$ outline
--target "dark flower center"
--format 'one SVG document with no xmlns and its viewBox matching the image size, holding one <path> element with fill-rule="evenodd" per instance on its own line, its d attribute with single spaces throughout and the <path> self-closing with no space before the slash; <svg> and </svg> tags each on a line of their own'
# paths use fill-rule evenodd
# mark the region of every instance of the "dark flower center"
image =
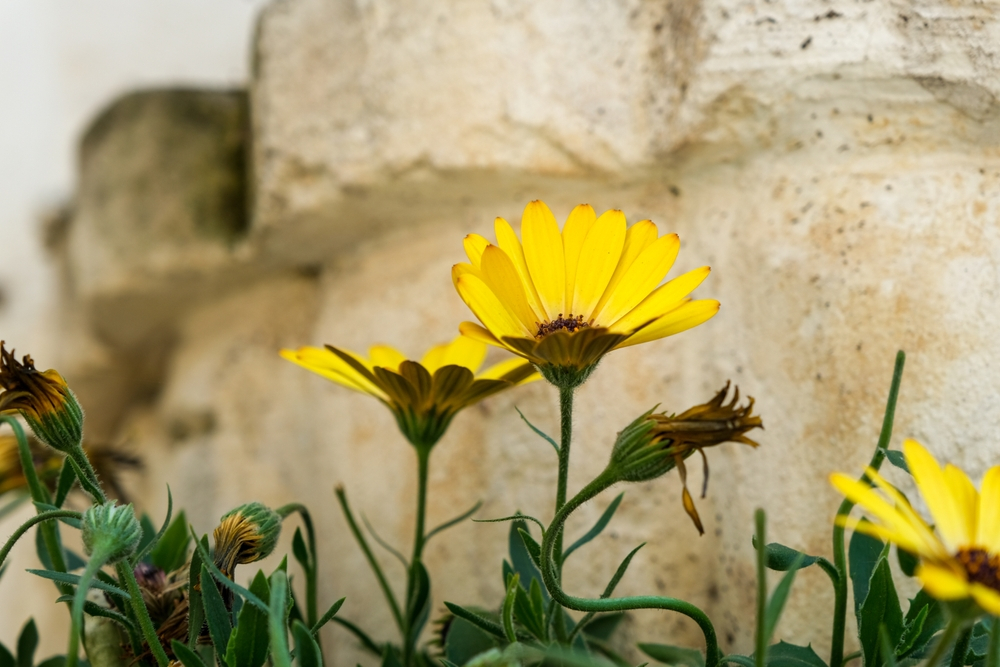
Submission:
<svg viewBox="0 0 1000 667">
<path fill-rule="evenodd" d="M 1000 592 L 1000 554 L 991 554 L 983 549 L 973 548 L 962 548 L 956 556 L 966 571 L 969 581 L 981 584 Z"/>
<path fill-rule="evenodd" d="M 570 314 L 565 318 L 561 312 L 555 320 L 539 323 L 535 322 L 538 328 L 535 338 L 541 338 L 560 330 L 566 330 L 571 333 L 583 328 L 590 327 L 590 323 L 585 321 L 583 315 L 574 316 Z"/>
</svg>

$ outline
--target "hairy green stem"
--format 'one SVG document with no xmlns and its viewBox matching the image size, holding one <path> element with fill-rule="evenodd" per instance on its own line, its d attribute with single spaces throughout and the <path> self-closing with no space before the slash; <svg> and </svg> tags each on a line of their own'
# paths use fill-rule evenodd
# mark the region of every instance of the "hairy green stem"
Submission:
<svg viewBox="0 0 1000 667">
<path fill-rule="evenodd" d="M 846 624 L 848 587 L 848 570 L 845 543 L 845 529 L 841 521 L 852 511 L 855 503 L 845 498 L 838 510 L 833 530 L 833 546 L 834 566 L 838 576 L 834 583 L 835 591 L 835 600 L 830 663 L 831 667 L 842 667 Z M 905 354 L 901 349 L 896 356 L 894 371 L 877 446 L 869 464 L 875 470 L 879 469 L 885 457 L 885 451 L 891 438 L 895 411 L 905 360 Z M 870 485 L 871 481 L 866 474 L 862 476 L 861 481 Z"/>
<path fill-rule="evenodd" d="M 946 653 L 948 648 L 953 642 L 962 629 L 963 622 L 956 618 L 951 618 L 948 622 L 925 667 L 937 667 Z"/>
<path fill-rule="evenodd" d="M 91 581 L 107 560 L 107 556 L 103 554 L 93 554 L 80 577 L 74 597 L 71 610 L 71 625 L 69 641 L 66 657 L 66 667 L 77 667 L 79 656 L 79 645 L 83 627 L 83 612 L 84 604 Z"/>
<path fill-rule="evenodd" d="M 152 654 L 160 667 L 168 667 L 170 661 L 159 640 L 144 601 L 132 568 L 126 559 L 117 563 L 116 568 L 120 582 L 125 583 L 127 591 L 130 597 L 130 602 L 143 634 Z"/>
<path fill-rule="evenodd" d="M 418 481 L 416 515 L 413 550 L 408 573 L 407 590 L 407 615 L 405 621 L 403 652 L 403 667 L 412 667 L 419 630 L 415 625 L 415 621 L 413 605 L 415 597 L 418 593 L 419 570 L 422 566 L 421 562 L 425 539 L 427 484 L 431 447 L 415 446 L 418 463 Z"/>
<path fill-rule="evenodd" d="M 990 628 L 990 636 L 986 660 L 985 667 L 1000 667 L 1000 618 L 993 616 Z"/>
<path fill-rule="evenodd" d="M 714 626 L 704 611 L 692 604 L 678 599 L 658 596 L 634 596 L 614 598 L 592 599 L 570 596 L 562 590 L 555 558 L 556 548 L 556 536 L 560 534 L 569 515 L 583 504 L 618 481 L 612 471 L 606 470 L 559 509 L 544 536 L 541 548 L 542 574 L 545 585 L 552 598 L 565 608 L 586 612 L 612 612 L 643 609 L 658 609 L 678 612 L 687 616 L 698 624 L 704 635 L 706 646 L 706 667 L 717 667 L 721 658 Z"/>
<path fill-rule="evenodd" d="M 767 646 L 768 638 L 766 630 L 767 597 L 766 562 L 765 550 L 766 540 L 766 517 L 763 509 L 756 509 L 755 514 L 755 524 L 756 538 L 758 547 L 756 568 L 757 582 L 757 596 L 755 650 L 754 656 L 756 667 L 765 667 L 766 663 Z"/>
<path fill-rule="evenodd" d="M 575 388 L 571 387 L 559 387 L 560 411 L 560 448 L 558 454 L 558 474 L 555 510 L 558 513 L 566 503 L 568 491 L 568 479 L 572 432 L 573 403 Z M 555 537 L 556 576 L 561 580 L 563 557 L 563 531 L 560 529 Z"/>
<path fill-rule="evenodd" d="M 950 663 L 950 667 L 964 667 L 966 655 L 968 652 L 972 634 L 972 625 L 969 625 L 959 636 L 952 654 Z"/>
<path fill-rule="evenodd" d="M 278 569 L 272 576 L 270 604 L 270 612 L 268 616 L 268 631 L 270 642 L 270 649 L 271 661 L 274 667 L 292 667 L 292 660 L 289 650 L 287 638 L 287 599 L 288 595 L 286 574 Z"/>
<path fill-rule="evenodd" d="M 393 592 L 380 566 L 374 556 L 355 520 L 349 506 L 343 487 L 336 487 L 335 492 L 345 518 L 352 533 L 363 552 L 371 568 L 377 579 L 400 631 L 404 631 L 404 622 L 400 608 Z"/>
<path fill-rule="evenodd" d="M 299 503 L 288 503 L 275 511 L 284 518 L 292 512 L 297 512 L 300 516 L 306 529 L 310 560 L 308 570 L 304 573 L 306 578 L 306 602 L 308 626 L 312 627 L 317 623 L 318 616 L 317 573 L 318 565 L 314 529 L 310 514 L 305 506 Z"/>
<path fill-rule="evenodd" d="M 38 514 L 30 518 L 19 526 L 0 550 L 0 566 L 1 568 L 13 546 L 31 527 L 49 520 L 64 518 L 82 519 L 82 515 L 78 512 L 71 510 L 52 510 Z"/>
</svg>

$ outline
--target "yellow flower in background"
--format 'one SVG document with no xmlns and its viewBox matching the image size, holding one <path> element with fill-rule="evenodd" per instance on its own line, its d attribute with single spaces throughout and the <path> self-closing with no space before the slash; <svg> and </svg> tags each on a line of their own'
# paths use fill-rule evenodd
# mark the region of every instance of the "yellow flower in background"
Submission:
<svg viewBox="0 0 1000 667">
<path fill-rule="evenodd" d="M 902 494 L 870 467 L 865 472 L 876 488 L 839 473 L 831 475 L 831 483 L 850 500 L 865 508 L 878 522 L 849 522 L 853 529 L 896 544 L 900 548 L 917 556 L 920 561 L 916 574 L 930 595 L 942 601 L 973 600 L 983 611 L 1000 616 L 1000 465 L 987 470 L 979 492 L 963 471 L 949 463 L 942 469 L 933 456 L 914 440 L 905 440 L 903 451 L 911 473 L 928 508 L 934 525 L 933 529 L 913 509 Z"/>
<path fill-rule="evenodd" d="M 578 205 L 570 214 L 561 232 L 551 211 L 542 201 L 528 203 L 521 221 L 521 240 L 507 221 L 500 217 L 495 220 L 496 245 L 476 233 L 465 237 L 464 246 L 470 262 L 454 265 L 452 275 L 457 291 L 483 325 L 465 321 L 459 328 L 464 335 L 511 351 L 533 362 L 554 384 L 579 384 L 604 354 L 618 348 L 660 339 L 693 328 L 714 316 L 720 307 L 716 300 L 692 300 L 688 295 L 709 275 L 709 266 L 696 269 L 660 285 L 676 259 L 680 244 L 677 234 L 660 235 L 655 224 L 647 219 L 627 227 L 625 214 L 615 209 L 598 216 L 590 205 Z"/>
<path fill-rule="evenodd" d="M 530 364 L 519 358 L 512 358 L 478 372 L 486 357 L 487 347 L 484 343 L 458 335 L 452 342 L 432 347 L 419 362 L 408 360 L 403 353 L 383 344 L 371 347 L 368 360 L 354 353 L 328 345 L 324 348 L 304 347 L 297 350 L 281 350 L 281 356 L 338 384 L 373 396 L 387 405 L 394 414 L 401 430 L 411 443 L 419 447 L 432 447 L 444 433 L 453 418 L 460 410 L 506 388 L 537 379 L 537 374 Z"/>
</svg>

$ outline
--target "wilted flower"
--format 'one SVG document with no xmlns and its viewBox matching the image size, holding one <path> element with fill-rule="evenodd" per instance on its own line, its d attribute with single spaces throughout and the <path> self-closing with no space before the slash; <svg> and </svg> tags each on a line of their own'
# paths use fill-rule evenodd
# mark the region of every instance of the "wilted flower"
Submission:
<svg viewBox="0 0 1000 667">
<path fill-rule="evenodd" d="M 409 360 L 400 352 L 388 346 L 378 345 L 370 348 L 370 359 L 329 345 L 324 349 L 312 347 L 280 351 L 283 357 L 336 383 L 373 396 L 383 402 L 393 413 L 402 432 L 411 443 L 418 447 L 431 447 L 442 437 L 454 416 L 461 410 L 499 391 L 537 378 L 534 368 L 520 358 L 509 359 L 478 372 L 487 354 L 487 346 L 483 343 L 460 336 L 449 343 L 438 345 L 430 349 L 419 362 Z"/>
<path fill-rule="evenodd" d="M 137 469 L 143 467 L 140 459 L 116 447 L 108 445 L 94 446 L 84 443 L 83 451 L 92 464 L 102 484 L 117 499 L 126 501 L 127 497 L 120 478 L 121 472 L 127 469 Z M 26 489 L 27 485 L 19 455 L 17 439 L 13 436 L 0 436 L 0 494 L 19 489 Z M 29 437 L 28 442 L 34 467 L 41 481 L 53 489 L 64 460 L 64 456 L 44 445 L 34 437 Z"/>
<path fill-rule="evenodd" d="M 930 595 L 942 601 L 972 601 L 985 613 L 1000 615 L 1000 466 L 991 467 L 983 478 L 981 491 L 977 491 L 967 475 L 954 465 L 948 464 L 942 469 L 934 457 L 915 440 L 907 439 L 903 444 L 903 451 L 910 471 L 932 517 L 934 529 L 913 509 L 905 497 L 871 467 L 866 469 L 866 476 L 877 488 L 839 473 L 831 475 L 831 483 L 850 500 L 864 508 L 877 522 L 847 521 L 847 525 L 857 531 L 894 543 L 921 560 L 915 574 Z"/>
<path fill-rule="evenodd" d="M 740 442 L 757 448 L 758 444 L 745 435 L 749 430 L 763 427 L 760 417 L 752 414 L 754 401 L 751 397 L 745 406 L 739 406 L 739 389 L 735 389 L 731 401 L 725 403 L 730 386 L 728 382 L 710 402 L 690 408 L 679 415 L 671 416 L 649 412 L 638 418 L 619 434 L 612 452 L 611 464 L 621 481 L 648 481 L 677 468 L 683 484 L 682 499 L 684 508 L 702 535 L 704 529 L 686 483 L 687 470 L 684 461 L 696 451 L 701 455 L 705 469 L 702 498 L 707 491 L 708 475 L 708 462 L 703 449 L 726 442 Z"/>
<path fill-rule="evenodd" d="M 0 341 L 0 397 L 0 414 L 19 412 L 38 438 L 57 450 L 68 453 L 80 447 L 82 440 L 83 412 L 73 393 L 59 373 L 52 369 L 42 372 L 36 369 L 30 356 L 25 355 L 22 362 L 17 361 L 13 353 L 5 351 L 3 341 Z"/>
<path fill-rule="evenodd" d="M 496 246 L 475 233 L 466 237 L 464 244 L 470 262 L 454 265 L 452 275 L 458 293 L 484 326 L 465 321 L 459 328 L 463 334 L 492 345 L 503 347 L 533 362 L 548 380 L 562 387 L 573 387 L 583 382 L 603 355 L 614 349 L 660 339 L 697 326 L 717 314 L 719 303 L 713 300 L 692 301 L 688 296 L 710 273 L 706 266 L 659 285 L 674 263 L 680 244 L 676 233 L 659 237 L 656 225 L 647 219 L 627 228 L 624 213 L 614 209 L 597 217 L 591 205 L 579 205 L 572 211 L 561 233 L 550 209 L 541 200 L 527 204 L 521 221 L 521 241 L 507 221 L 500 217 L 495 220 Z"/>
<path fill-rule="evenodd" d="M 251 563 L 266 557 L 274 550 L 280 533 L 282 518 L 278 513 L 259 502 L 252 502 L 240 506 L 224 515 L 221 519 L 213 534 L 215 545 L 214 559 L 217 567 L 231 579 L 237 565 Z"/>
<path fill-rule="evenodd" d="M 142 529 L 131 504 L 118 506 L 114 500 L 106 503 L 92 506 L 83 513 L 81 531 L 85 553 L 96 558 L 102 558 L 111 565 L 135 553 L 142 536 Z"/>
</svg>

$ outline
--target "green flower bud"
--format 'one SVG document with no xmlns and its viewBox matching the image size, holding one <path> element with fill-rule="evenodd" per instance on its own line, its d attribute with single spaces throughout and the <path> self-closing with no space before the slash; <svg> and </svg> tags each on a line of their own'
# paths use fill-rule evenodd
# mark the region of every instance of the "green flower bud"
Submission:
<svg viewBox="0 0 1000 667">
<path fill-rule="evenodd" d="M 4 350 L 4 343 L 0 341 L 0 394 L 0 414 L 17 412 L 22 416 L 38 438 L 58 451 L 69 453 L 81 448 L 83 433 L 83 411 L 75 396 L 59 373 L 52 369 L 43 372 L 36 369 L 30 356 L 25 355 L 22 362 L 18 362 L 13 353 Z"/>
<path fill-rule="evenodd" d="M 112 501 L 99 505 L 93 505 L 84 512 L 82 522 L 82 536 L 85 552 L 88 556 L 106 559 L 107 563 L 113 564 L 131 555 L 136 551 L 142 536 L 141 526 L 135 515 L 132 505 L 117 506 L 116 501 Z"/>
<path fill-rule="evenodd" d="M 264 558 L 272 553 L 277 543 L 280 533 L 282 518 L 278 513 L 259 502 L 250 502 L 224 514 L 213 534 L 215 545 L 215 564 L 223 573 L 232 578 L 236 565 L 251 563 Z"/>
</svg>

